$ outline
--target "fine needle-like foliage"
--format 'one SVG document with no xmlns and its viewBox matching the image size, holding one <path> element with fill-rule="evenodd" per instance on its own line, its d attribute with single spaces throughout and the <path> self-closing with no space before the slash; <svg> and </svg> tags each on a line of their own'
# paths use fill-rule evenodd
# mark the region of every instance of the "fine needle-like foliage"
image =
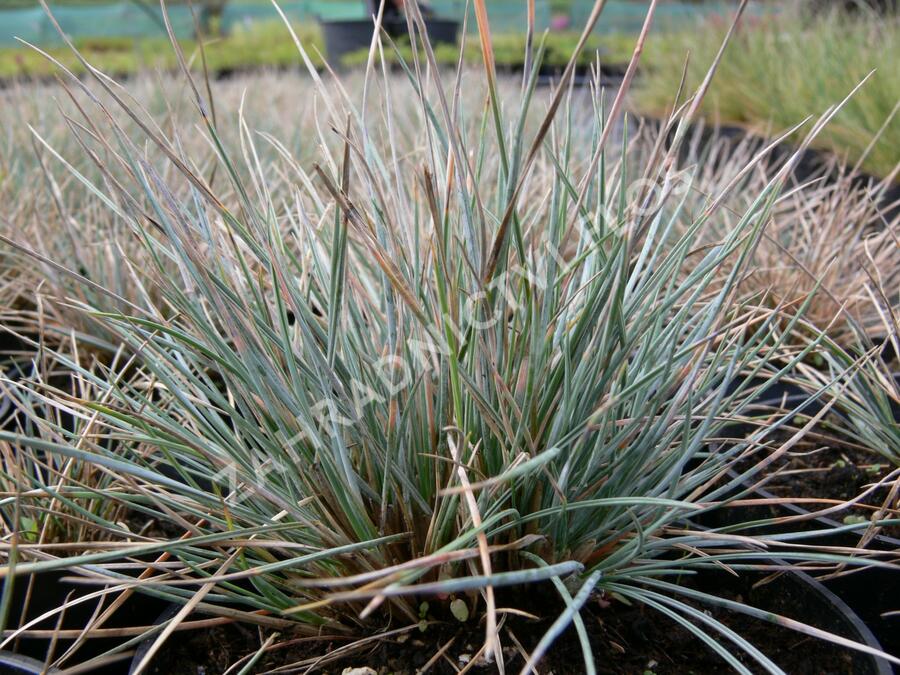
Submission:
<svg viewBox="0 0 900 675">
<path fill-rule="evenodd" d="M 830 340 L 824 341 L 821 356 L 825 366 L 821 368 L 805 368 L 802 379 L 811 390 L 821 386 L 823 381 L 838 378 L 846 381 L 836 396 L 834 409 L 838 416 L 836 421 L 845 434 L 856 443 L 878 455 L 893 468 L 900 468 L 900 375 L 896 360 L 900 343 L 900 325 L 897 312 L 891 305 L 891 292 L 896 296 L 896 290 L 891 291 L 876 277 L 867 285 L 872 311 L 881 314 L 886 338 L 873 345 L 866 331 L 858 329 L 856 343 L 846 348 Z M 897 501 L 896 472 L 892 472 L 884 479 L 889 505 Z"/>
<path fill-rule="evenodd" d="M 19 515 L 3 524 L 25 544 L 76 544 L 109 538 L 107 531 L 111 529 L 119 536 L 127 513 L 121 503 L 99 499 L 98 490 L 115 490 L 115 477 L 88 462 L 49 453 L 28 453 L 3 440 L 0 444 L 0 508 Z M 81 360 L 78 343 L 73 340 L 63 363 L 51 350 L 41 350 L 37 358 L 20 360 L 2 360 L 7 377 L 0 384 L 0 392 L 6 404 L 0 414 L 0 427 L 21 435 L 52 442 L 62 442 L 74 436 L 85 438 L 90 436 L 97 419 L 73 416 L 61 400 L 102 400 L 102 394 L 94 382 L 109 378 L 110 370 L 96 365 L 90 378 L 78 377 L 67 364 Z M 126 360 L 121 352 L 113 358 L 113 370 L 120 373 Z"/>
<path fill-rule="evenodd" d="M 486 67 L 484 106 L 463 105 L 463 82 L 479 74 L 438 72 L 428 43 L 397 82 L 378 66 L 385 43 L 374 39 L 361 102 L 325 85 L 311 65 L 306 95 L 318 99 L 318 149 L 314 165 L 296 160 L 274 136 L 253 133 L 250 120 L 239 115 L 241 151 L 227 152 L 202 85 L 192 81 L 200 124 L 162 133 L 120 87 L 97 72 L 85 91 L 102 90 L 72 130 L 92 152 L 103 177 L 110 163 L 128 167 L 128 179 L 81 183 L 109 206 L 145 248 L 145 304 L 112 311 L 80 306 L 123 344 L 128 364 L 97 374 L 58 354 L 57 358 L 90 384 L 90 395 L 49 397 L 77 420 L 46 437 L 0 431 L 0 440 L 37 454 L 88 463 L 116 482 L 83 488 L 170 534 L 137 534 L 90 511 L 82 515 L 117 543 L 59 556 L 51 547 L 11 547 L 4 577 L 68 568 L 115 594 L 135 588 L 185 605 L 163 626 L 138 672 L 194 609 L 257 623 L 267 630 L 359 635 L 421 624 L 421 600 L 429 599 L 437 616 L 449 616 L 454 599 L 486 621 L 481 659 L 503 661 L 499 588 L 524 585 L 559 595 L 566 609 L 530 655 L 534 662 L 572 622 L 583 645 L 586 672 L 596 671 L 578 610 L 599 591 L 655 608 L 690 630 L 738 672 L 782 671 L 753 645 L 696 607 L 717 600 L 674 579 L 725 564 L 737 572 L 769 563 L 768 553 L 739 537 L 689 530 L 692 515 L 720 506 L 740 483 L 725 471 L 758 447 L 784 420 L 725 447 L 714 444 L 757 394 L 816 346 L 819 340 L 776 364 L 785 333 L 779 312 L 743 301 L 739 284 L 786 180 L 787 170 L 770 177 L 717 244 L 697 247 L 698 235 L 718 221 L 729 185 L 696 210 L 684 208 L 692 176 L 671 163 L 695 104 L 669 122 L 676 144 L 637 166 L 619 111 L 647 33 L 641 33 L 624 85 L 611 104 L 596 86 L 579 115 L 567 72 L 547 99 L 534 94 L 542 47 L 515 100 L 499 97 L 484 2 L 474 2 Z M 201 133 L 215 153 L 215 177 L 185 150 L 185 137 Z M 873 564 L 826 548 L 806 552 L 791 545 L 783 558 Z M 290 175 L 291 190 L 276 196 L 268 189 L 273 175 Z M 126 134 L 106 105 L 128 114 L 140 131 Z M 808 626 L 790 624 L 810 635 L 873 651 Z M 782 618 L 732 602 L 728 607 L 778 623 Z M 399 108 L 415 113 L 419 125 L 398 125 Z M 770 550 L 807 534 L 767 537 Z M 411 23 L 422 22 L 416 6 L 409 2 Z M 40 392 L 24 384 L 23 400 Z"/>
</svg>

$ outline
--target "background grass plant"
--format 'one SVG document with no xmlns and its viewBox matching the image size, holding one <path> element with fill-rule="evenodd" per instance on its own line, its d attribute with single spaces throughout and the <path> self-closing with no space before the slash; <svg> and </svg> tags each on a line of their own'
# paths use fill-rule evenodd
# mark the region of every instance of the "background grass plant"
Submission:
<svg viewBox="0 0 900 675">
<path fill-rule="evenodd" d="M 813 326 L 807 334 L 826 333 L 830 339 L 850 349 L 862 341 L 883 340 L 892 334 L 885 317 L 897 314 L 899 300 L 894 290 L 900 282 L 900 249 L 897 244 L 900 215 L 890 204 L 891 179 L 878 182 L 865 180 L 833 158 L 801 183 L 794 180 L 772 209 L 772 221 L 757 246 L 740 288 L 764 305 L 783 308 L 785 315 L 808 299 L 803 321 Z M 707 198 L 737 180 L 719 224 L 706 229 L 698 243 L 712 244 L 724 238 L 755 195 L 767 181 L 767 174 L 781 167 L 784 159 L 773 159 L 768 168 L 741 174 L 747 163 L 764 147 L 764 141 L 750 136 L 731 137 L 701 124 L 691 131 L 677 165 L 698 172 L 690 188 L 689 208 L 699 209 Z M 730 270 L 727 264 L 720 269 L 724 279 Z M 807 338 L 798 332 L 799 343 Z"/>
<path fill-rule="evenodd" d="M 858 330 L 856 341 L 846 347 L 830 341 L 825 342 L 822 357 L 825 367 L 807 373 L 804 379 L 812 387 L 840 372 L 848 384 L 836 399 L 835 409 L 840 415 L 838 421 L 845 434 L 861 446 L 880 456 L 889 466 L 900 467 L 900 426 L 897 421 L 900 411 L 900 373 L 897 361 L 897 349 L 900 330 L 896 308 L 888 303 L 895 299 L 897 285 L 884 286 L 876 272 L 869 286 L 869 300 L 873 314 L 879 314 L 883 321 L 884 338 L 873 344 L 865 330 Z M 896 481 L 886 481 L 887 506 L 895 509 L 898 499 Z"/>
<path fill-rule="evenodd" d="M 299 70 L 303 64 L 288 33 L 278 23 L 262 22 L 248 28 L 238 27 L 228 35 L 204 41 L 206 67 L 215 76 L 262 69 Z M 75 43 L 86 60 L 106 73 L 119 77 L 138 75 L 149 70 L 176 71 L 179 65 L 165 38 L 104 38 L 80 39 Z M 18 47 L 0 49 L 0 80 L 21 81 L 52 79 L 57 71 L 55 66 L 37 52 Z M 592 37 L 589 47 L 580 58 L 582 66 L 591 65 L 599 48 L 603 63 L 611 67 L 620 68 L 627 64 L 635 36 L 617 33 Z M 493 36 L 497 62 L 506 68 L 521 68 L 524 63 L 526 35 L 509 33 Z M 558 68 L 565 65 L 577 42 L 578 33 L 552 33 L 547 35 L 545 65 Z M 308 54 L 317 67 L 324 68 L 324 42 L 316 24 L 295 24 L 295 29 L 308 47 Z M 65 47 L 47 47 L 48 52 L 75 74 L 85 74 L 84 65 Z M 460 50 L 453 45 L 438 45 L 434 51 L 437 63 L 447 68 L 455 68 Z M 181 40 L 182 47 L 199 71 L 202 66 L 195 40 Z M 368 50 L 346 56 L 339 66 L 350 67 L 366 65 Z M 471 65 L 480 65 L 481 54 L 476 42 L 470 41 L 463 58 Z M 407 43 L 400 46 L 400 53 L 405 61 L 410 61 L 410 47 Z M 390 49 L 384 56 L 392 63 L 397 64 L 397 56 Z"/>
<path fill-rule="evenodd" d="M 701 108 L 706 116 L 722 123 L 746 126 L 759 132 L 787 130 L 811 114 L 820 114 L 843 97 L 874 69 L 873 76 L 816 139 L 816 146 L 838 154 L 852 164 L 860 162 L 867 171 L 881 177 L 892 175 L 900 159 L 900 117 L 896 116 L 900 98 L 900 82 L 893 56 L 898 50 L 898 15 L 875 16 L 864 11 L 850 16 L 834 12 L 811 16 L 787 13 L 747 21 L 735 38 L 735 46 L 723 57 L 719 74 Z M 688 87 L 697 85 L 715 55 L 726 26 L 709 23 L 700 30 L 686 34 L 662 35 L 650 45 L 647 65 L 640 82 L 637 103 L 640 109 L 660 115 L 672 104 L 671 83 L 679 81 L 689 51 Z"/>
<path fill-rule="evenodd" d="M 207 68 L 214 74 L 226 74 L 236 71 L 260 68 L 297 68 L 300 64 L 298 53 L 281 25 L 275 22 L 255 24 L 248 28 L 238 26 L 228 36 L 206 40 L 204 44 Z M 102 70 L 117 77 L 135 75 L 150 70 L 177 71 L 178 64 L 166 37 L 141 39 L 121 38 L 85 38 L 78 41 L 78 47 L 86 60 Z M 37 52 L 19 47 L 0 49 L 0 79 L 9 81 L 52 78 L 57 71 L 53 64 Z M 319 54 L 325 51 L 317 26 L 305 24 L 294 28 L 310 46 L 311 57 L 317 65 L 322 66 L 323 62 Z M 51 47 L 46 50 L 74 74 L 85 74 L 85 67 L 67 47 Z M 181 40 L 182 47 L 200 70 L 201 66 L 196 40 Z"/>
</svg>

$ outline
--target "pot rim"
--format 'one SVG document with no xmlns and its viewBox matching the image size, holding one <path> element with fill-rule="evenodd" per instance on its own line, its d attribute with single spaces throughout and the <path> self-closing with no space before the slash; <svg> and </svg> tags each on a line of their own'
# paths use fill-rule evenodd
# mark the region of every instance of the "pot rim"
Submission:
<svg viewBox="0 0 900 675">
<path fill-rule="evenodd" d="M 47 675 L 56 675 L 61 672 L 55 668 L 49 668 L 45 671 L 45 663 L 36 659 L 10 651 L 4 650 L 0 650 L 0 666 L 13 667 L 18 672 L 27 673 L 30 675 L 41 675 L 43 672 Z"/>
</svg>

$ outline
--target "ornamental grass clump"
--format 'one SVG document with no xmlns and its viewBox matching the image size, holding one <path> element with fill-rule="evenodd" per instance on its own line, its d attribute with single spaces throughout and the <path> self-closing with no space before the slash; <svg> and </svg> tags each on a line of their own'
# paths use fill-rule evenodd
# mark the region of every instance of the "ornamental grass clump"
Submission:
<svg viewBox="0 0 900 675">
<path fill-rule="evenodd" d="M 788 339 L 798 343 L 821 331 L 846 349 L 856 345 L 859 339 L 884 340 L 891 332 L 883 317 L 898 313 L 900 302 L 896 293 L 881 293 L 873 303 L 877 289 L 896 289 L 900 283 L 900 248 L 897 244 L 900 212 L 891 201 L 892 179 L 871 180 L 831 159 L 815 174 L 798 183 L 795 176 L 773 206 L 770 224 L 763 233 L 741 284 L 742 290 L 757 297 L 760 304 L 781 308 L 785 315 L 806 302 L 803 320 L 814 327 Z M 769 180 L 770 172 L 781 168 L 784 159 L 771 159 L 771 165 L 749 172 L 743 170 L 764 144 L 763 140 L 749 135 L 734 139 L 716 129 L 698 125 L 690 133 L 678 159 L 678 166 L 695 172 L 687 208 L 702 209 L 704 201 L 736 180 L 719 218 L 700 233 L 698 244 L 713 244 L 724 238 Z M 727 263 L 718 270 L 722 279 L 726 281 L 732 269 Z"/>
<path fill-rule="evenodd" d="M 821 114 L 868 76 L 868 83 L 853 97 L 815 141 L 816 147 L 830 152 L 876 176 L 896 178 L 900 140 L 900 84 L 893 55 L 897 53 L 900 18 L 895 11 L 878 16 L 870 12 L 849 13 L 833 11 L 812 16 L 802 3 L 768 16 L 745 20 L 734 40 L 734 47 L 722 59 L 717 77 L 701 107 L 708 119 L 760 131 L 788 129 L 812 114 Z M 699 30 L 662 35 L 652 43 L 635 99 L 640 111 L 657 114 L 671 106 L 672 87 L 685 73 L 689 87 L 697 86 L 715 57 L 727 24 L 710 21 Z"/>
<path fill-rule="evenodd" d="M 577 53 L 556 89 L 544 99 L 534 93 L 542 47 L 515 100 L 498 96 L 484 2 L 476 2 L 488 92 L 481 107 L 463 105 L 464 72 L 444 80 L 427 43 L 399 83 L 377 68 L 385 45 L 374 39 L 360 103 L 324 84 L 310 62 L 308 89 L 297 94 L 317 97 L 319 150 L 314 165 L 295 160 L 273 136 L 256 134 L 241 116 L 241 153 L 227 153 L 201 86 L 192 80 L 200 124 L 162 134 L 99 72 L 93 82 L 140 126 L 142 134 L 126 134 L 98 97 L 85 116 L 96 125 L 92 140 L 129 169 L 132 181 L 84 185 L 103 195 L 143 245 L 149 267 L 142 271 L 159 301 L 117 312 L 80 306 L 120 340 L 130 366 L 93 379 L 90 398 L 58 397 L 55 404 L 90 424 L 49 439 L 3 431 L 0 439 L 35 452 L 89 463 L 116 483 L 84 488 L 175 534 L 140 533 L 86 513 L 116 544 L 60 556 L 41 546 L 16 549 L 16 575 L 66 568 L 104 586 L 109 597 L 137 590 L 184 605 L 174 618 L 148 632 L 154 643 L 133 672 L 142 672 L 170 634 L 195 610 L 258 624 L 267 634 L 373 636 L 390 629 L 412 630 L 433 620 L 468 620 L 486 631 L 479 661 L 503 660 L 502 618 L 521 609 L 498 605 L 497 588 L 530 587 L 557 597 L 566 609 L 531 650 L 526 671 L 570 624 L 579 634 L 587 673 L 596 671 L 579 609 L 594 593 L 649 605 L 688 629 L 739 672 L 751 672 L 745 661 L 781 673 L 763 653 L 692 603 L 721 602 L 674 579 L 726 564 L 736 571 L 771 564 L 764 546 L 747 546 L 748 539 L 690 530 L 691 516 L 723 505 L 741 482 L 726 470 L 753 453 L 784 420 L 719 449 L 710 449 L 755 396 L 817 343 L 776 367 L 783 340 L 779 312 L 744 301 L 738 282 L 765 228 L 788 172 L 772 176 L 719 243 L 696 248 L 697 234 L 717 221 L 728 186 L 696 212 L 683 209 L 691 173 L 672 169 L 671 151 L 633 167 L 627 129 L 617 121 L 655 6 L 654 2 L 622 88 L 611 101 L 596 87 L 580 117 L 569 84 Z M 203 134 L 215 154 L 215 176 L 184 150 L 183 135 Z M 792 544 L 785 558 L 875 565 L 864 556 L 848 558 L 826 548 L 802 553 Z M 164 154 L 174 177 L 146 157 L 145 143 Z M 777 623 L 782 618 L 733 602 L 728 607 Z M 397 125 L 399 109 L 416 112 L 419 127 Z M 268 185 L 284 174 L 292 190 L 274 197 Z M 266 144 L 279 149 L 280 160 L 261 161 Z M 679 139 L 690 114 L 669 121 Z M 811 635 L 841 641 L 818 629 L 795 626 Z M 727 262 L 733 271 L 723 282 L 717 273 Z M 777 550 L 781 535 L 772 535 L 764 545 Z M 169 182 L 188 186 L 183 198 Z M 412 2 L 410 21 L 422 22 Z"/>
<path fill-rule="evenodd" d="M 139 193 L 106 195 L 85 189 L 77 174 L 97 184 L 112 181 L 125 184 L 132 179 L 129 166 L 117 163 L 85 129 L 78 128 L 80 109 L 91 104 L 90 95 L 46 84 L 0 90 L 0 125 L 4 129 L 0 150 L 0 198 L 10 206 L 0 214 L 0 324 L 17 332 L 33 332 L 28 325 L 39 325 L 44 346 L 52 346 L 68 340 L 73 330 L 82 344 L 81 356 L 107 358 L 117 350 L 97 322 L 76 307 L 77 302 L 98 309 L 121 311 L 130 304 L 142 305 L 156 287 L 144 284 L 143 271 L 149 267 L 141 244 L 117 214 L 129 200 L 137 200 L 141 209 L 151 209 Z M 229 110 L 240 108 L 260 132 L 279 130 L 279 141 L 297 158 L 307 157 L 312 150 L 315 131 L 314 111 L 311 106 L 287 112 L 291 102 L 279 75 L 257 73 L 251 87 L 268 95 L 243 98 L 248 82 L 246 78 L 209 83 L 216 105 Z M 194 124 L 192 99 L 178 77 L 143 75 L 129 82 L 129 92 L 162 133 Z M 210 148 L 201 134 L 182 137 L 183 150 L 195 158 L 203 172 Z M 160 168 L 178 199 L 189 199 L 186 183 L 176 183 L 174 166 Z M 240 153 L 240 134 L 237 125 L 223 125 L 222 143 Z M 138 124 L 121 111 L 111 110 L 127 135 L 139 133 Z M 165 157 L 149 146 L 146 161 L 159 161 Z M 271 191 L 278 196 L 284 183 L 274 178 L 269 183 Z M 236 204 L 231 195 L 224 191 L 218 195 L 229 207 Z M 70 162 L 71 171 L 57 171 L 60 161 Z M 100 98 L 110 104 L 114 100 L 98 91 Z M 273 157 L 279 156 L 276 148 L 266 147 Z"/>
<path fill-rule="evenodd" d="M 893 469 L 900 467 L 900 373 L 896 362 L 900 340 L 900 320 L 891 302 L 896 302 L 896 283 L 891 289 L 883 284 L 883 280 L 878 276 L 872 278 L 865 291 L 869 292 L 871 311 L 882 316 L 885 338 L 874 343 L 866 330 L 858 329 L 856 343 L 845 347 L 831 340 L 823 340 L 820 352 L 822 363 L 818 368 L 804 368 L 801 379 L 809 390 L 819 389 L 825 381 L 843 380 L 844 384 L 835 395 L 834 411 L 839 414 L 834 421 L 844 436 L 860 447 L 876 454 Z M 900 487 L 896 480 L 900 474 L 895 469 L 884 478 L 883 485 L 889 492 L 888 504 L 897 501 L 897 491 Z"/>
</svg>

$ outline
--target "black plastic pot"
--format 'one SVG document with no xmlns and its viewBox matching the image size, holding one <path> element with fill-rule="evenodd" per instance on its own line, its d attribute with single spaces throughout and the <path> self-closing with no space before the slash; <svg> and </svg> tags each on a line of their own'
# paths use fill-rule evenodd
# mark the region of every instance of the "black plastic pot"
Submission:
<svg viewBox="0 0 900 675">
<path fill-rule="evenodd" d="M 142 661 L 154 643 L 157 636 L 154 635 L 141 643 L 135 652 L 128 670 L 129 675 L 135 671 L 137 667 Z M 182 607 L 176 604 L 171 604 L 158 616 L 153 625 L 159 625 L 175 617 Z"/>
<path fill-rule="evenodd" d="M 853 610 L 855 614 L 863 619 L 891 655 L 900 653 L 900 617 L 883 616 L 885 613 L 900 610 L 900 571 L 881 567 L 850 568 L 847 574 L 821 582 Z M 827 531 L 834 530 L 844 524 L 826 516 L 810 517 L 810 511 L 797 504 L 774 504 L 723 509 L 712 523 L 712 519 L 704 521 L 707 525 L 722 526 L 776 517 L 800 516 L 809 519 L 810 529 Z M 805 540 L 808 544 L 828 546 L 853 547 L 858 545 L 861 532 L 837 532 Z M 883 535 L 875 535 L 867 545 L 870 550 L 900 552 L 900 540 Z M 777 496 L 763 488 L 756 488 L 750 497 L 765 500 L 775 500 Z M 784 528 L 794 529 L 796 525 Z"/>
<path fill-rule="evenodd" d="M 52 669 L 44 670 L 44 663 L 33 658 L 12 652 L 4 651 L 0 651 L 0 672 L 16 675 L 20 674 L 25 675 L 54 675 L 60 672 L 56 669 Z"/>
<path fill-rule="evenodd" d="M 900 598 L 900 594 L 895 591 L 900 573 L 895 571 L 872 568 L 863 569 L 851 575 L 823 582 L 800 570 L 790 568 L 789 564 L 774 556 L 770 562 L 789 570 L 769 581 L 770 592 L 791 598 L 791 589 L 808 594 L 806 604 L 807 616 L 795 616 L 791 618 L 809 622 L 817 627 L 853 640 L 879 651 L 892 655 L 898 654 L 897 643 L 897 631 L 891 631 L 885 623 L 890 620 L 880 616 L 882 611 L 862 600 L 874 597 L 880 598 L 882 602 Z M 853 671 L 855 675 L 863 673 L 875 673 L 879 675 L 890 675 L 895 672 L 893 665 L 883 658 L 854 651 Z M 712 529 L 709 524 L 692 522 L 690 526 L 705 530 Z M 733 581 L 734 577 L 729 572 L 710 573 Z M 889 579 L 884 572 L 892 575 Z"/>
<path fill-rule="evenodd" d="M 37 575 L 32 586 L 26 616 L 21 616 L 28 587 L 28 577 L 15 578 L 14 583 L 11 610 L 7 628 L 15 628 L 62 605 L 67 600 L 95 591 L 96 587 L 78 586 L 64 583 L 61 578 L 73 575 L 68 572 L 50 572 Z M 41 673 L 51 642 L 50 638 L 22 636 L 5 647 L 5 651 L 0 651 L 0 673 Z M 136 593 L 122 605 L 103 627 L 109 628 L 152 625 L 161 611 L 167 606 L 167 602 Z M 77 661 L 67 662 L 67 668 L 82 663 L 126 641 L 129 638 L 100 638 L 86 640 L 76 655 Z M 81 630 L 95 613 L 96 601 L 89 601 L 68 608 L 59 627 L 63 629 Z M 126 655 L 124 660 L 91 670 L 92 675 L 123 675 L 128 672 L 129 662 Z M 57 628 L 58 614 L 35 625 L 32 629 L 52 630 Z M 58 639 L 54 653 L 58 657 L 73 643 L 72 639 Z M 49 673 L 60 672 L 52 669 Z"/>
<path fill-rule="evenodd" d="M 900 653 L 900 617 L 884 617 L 885 613 L 900 609 L 900 571 L 878 567 L 853 568 L 851 573 L 822 582 L 826 588 L 837 596 L 861 618 L 890 654 Z M 776 503 L 778 496 L 763 487 L 756 487 L 746 498 L 770 501 L 769 504 L 721 509 L 699 519 L 703 527 L 720 527 L 773 518 L 799 517 L 808 522 L 807 529 L 827 532 L 843 527 L 843 523 L 826 516 L 813 517 L 808 509 L 798 504 Z M 779 408 L 794 409 L 808 399 L 808 394 L 797 387 L 787 383 L 779 383 L 754 403 L 754 407 L 774 409 Z M 835 532 L 804 540 L 810 544 L 828 546 L 854 547 L 858 545 L 862 530 L 853 532 Z M 867 545 L 870 550 L 900 552 L 900 540 L 884 535 L 875 535 Z M 804 409 L 804 415 L 816 415 L 824 404 L 815 400 Z M 770 531 L 794 531 L 797 523 L 779 527 L 774 525 Z M 744 489 L 750 489 L 753 483 L 744 483 Z M 730 478 L 735 478 L 738 474 L 730 472 Z M 728 431 L 740 433 L 741 428 Z"/>
<path fill-rule="evenodd" d="M 22 365 L 9 355 L 22 348 L 22 343 L 15 336 L 8 333 L 0 333 L 0 373 L 5 379 L 15 381 L 21 378 L 22 372 Z M 10 429 L 14 419 L 14 411 L 12 403 L 6 391 L 10 385 L 6 384 L 0 390 L 0 430 Z"/>
<path fill-rule="evenodd" d="M 349 54 L 370 47 L 375 27 L 374 21 L 370 19 L 358 20 L 320 20 L 322 29 L 329 63 L 339 68 L 344 57 Z M 424 23 L 431 44 L 456 44 L 459 21 L 445 19 L 427 18 Z M 406 19 L 396 18 L 385 18 L 382 23 L 384 30 L 393 38 L 409 35 Z"/>
<path fill-rule="evenodd" d="M 849 631 L 846 636 L 879 651 L 885 651 L 878 638 L 867 624 L 844 600 L 822 583 L 802 571 L 792 570 L 785 578 L 805 589 L 816 598 L 824 611 L 830 614 L 829 622 L 835 627 L 830 630 L 839 634 L 841 625 Z M 891 675 L 894 671 L 892 665 L 885 659 L 857 652 L 853 671 L 858 675 L 868 672 L 884 675 Z M 817 620 L 826 616 L 824 614 L 811 616 L 810 620 Z"/>
<path fill-rule="evenodd" d="M 18 431 L 23 423 L 27 423 L 27 419 L 20 409 L 15 406 L 9 394 L 9 390 L 13 385 L 6 381 L 3 388 L 0 388 L 0 430 L 7 431 Z M 17 364 L 7 369 L 0 368 L 0 374 L 4 379 L 14 383 L 25 379 L 28 375 Z"/>
<path fill-rule="evenodd" d="M 740 126 L 707 124 L 702 121 L 690 124 L 688 137 L 699 134 L 699 146 L 707 145 L 713 139 L 723 139 L 733 147 L 744 141 L 749 141 L 749 149 L 754 153 L 761 151 L 772 139 L 760 135 Z M 823 180 L 825 184 L 832 184 L 841 176 L 832 166 L 829 170 L 830 152 L 813 148 L 806 148 L 801 153 L 791 172 L 794 183 L 801 184 L 813 180 Z M 894 182 L 880 197 L 878 204 L 884 222 L 890 222 L 900 214 L 900 183 Z M 763 165 L 767 167 L 778 166 L 796 153 L 797 147 L 792 142 L 782 141 L 773 147 L 763 161 Z M 861 172 L 854 174 L 850 184 L 855 188 L 862 188 L 879 183 L 882 178 Z M 653 117 L 645 117 L 643 121 L 660 129 L 665 124 L 664 120 Z M 686 160 L 688 152 L 693 142 L 685 142 L 680 148 L 681 160 Z M 674 127 L 669 134 L 670 141 L 676 136 Z M 723 153 L 726 158 L 731 153 Z"/>
<path fill-rule="evenodd" d="M 883 644 L 886 650 L 892 654 L 900 653 L 900 617 L 884 617 L 884 613 L 900 610 L 900 571 L 878 567 L 871 567 L 855 570 L 848 574 L 821 582 L 851 608 L 855 614 L 864 620 L 871 631 Z M 836 535 L 822 537 L 820 541 L 810 540 L 811 543 L 835 546 L 856 546 L 859 541 L 859 533 L 841 533 Z M 868 548 L 873 550 L 900 552 L 900 540 L 882 535 L 876 535 L 868 544 Z M 798 505 L 786 504 L 781 506 L 781 514 L 808 516 L 809 512 Z M 812 520 L 823 529 L 840 527 L 842 524 L 828 517 L 818 517 Z M 773 494 L 764 489 L 757 489 L 756 494 L 762 498 L 776 498 Z"/>
<path fill-rule="evenodd" d="M 769 596 L 781 600 L 781 604 L 790 606 L 792 610 L 801 604 L 805 610 L 800 614 L 792 611 L 789 615 L 793 618 L 844 637 L 882 652 L 886 651 L 873 631 L 851 607 L 822 583 L 802 571 L 791 569 L 763 586 Z M 856 675 L 890 675 L 894 672 L 891 663 L 886 659 L 854 650 L 852 654 L 852 672 Z M 789 568 L 789 563 L 773 557 L 772 564 Z M 709 573 L 719 575 L 727 586 L 730 575 L 724 572 Z M 770 609 L 776 613 L 782 613 L 778 609 L 764 606 L 760 609 Z M 811 667 L 817 665 L 812 660 Z"/>
</svg>

